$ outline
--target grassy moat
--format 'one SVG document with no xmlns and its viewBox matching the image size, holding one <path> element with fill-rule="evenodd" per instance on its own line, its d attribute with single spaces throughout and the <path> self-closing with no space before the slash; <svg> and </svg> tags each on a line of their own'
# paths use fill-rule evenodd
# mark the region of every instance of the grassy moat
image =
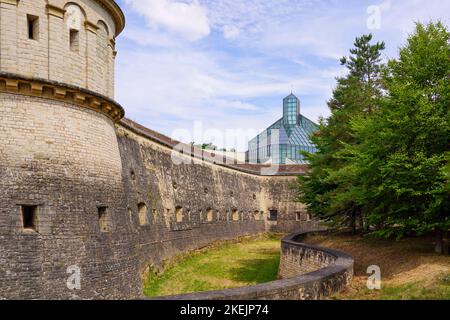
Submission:
<svg viewBox="0 0 450 320">
<path fill-rule="evenodd" d="M 237 241 L 222 242 L 207 248 L 195 251 L 178 257 L 166 265 L 164 273 L 159 275 L 150 272 L 145 282 L 144 293 L 148 296 L 158 296 L 215 290 L 245 286 L 272 281 L 277 278 L 280 256 L 280 244 L 281 236 L 275 235 L 263 235 L 255 237 L 248 237 L 242 238 Z"/>
<path fill-rule="evenodd" d="M 450 299 L 450 257 L 434 254 L 433 249 L 433 239 L 429 237 L 406 239 L 399 241 L 374 239 L 367 237 L 338 234 L 334 235 L 308 237 L 306 242 L 343 251 L 353 256 L 355 261 L 355 275 L 352 284 L 339 294 L 330 297 L 330 299 L 392 299 L 399 300 L 422 299 Z M 210 247 L 181 255 L 166 265 L 164 273 L 159 275 L 150 272 L 145 282 L 145 295 L 150 296 L 158 296 L 223 289 L 257 284 L 276 280 L 280 256 L 280 235 L 262 235 L 254 237 L 247 237 L 234 241 L 218 243 Z M 368 275 L 366 272 L 369 265 L 378 265 L 381 269 L 382 282 L 381 290 L 368 290 L 366 284 Z"/>
</svg>

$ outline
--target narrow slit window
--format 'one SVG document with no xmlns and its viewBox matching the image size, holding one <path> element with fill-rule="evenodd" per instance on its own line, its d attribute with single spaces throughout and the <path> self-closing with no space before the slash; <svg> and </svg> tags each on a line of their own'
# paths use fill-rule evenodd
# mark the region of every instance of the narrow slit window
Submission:
<svg viewBox="0 0 450 320">
<path fill-rule="evenodd" d="M 269 213 L 269 219 L 267 220 L 272 221 L 277 221 L 278 217 L 278 211 L 276 210 L 270 210 Z"/>
<path fill-rule="evenodd" d="M 26 230 L 32 230 L 37 231 L 37 206 L 34 206 L 24 205 L 22 206 L 21 207 L 22 215 L 23 229 Z"/>
<path fill-rule="evenodd" d="M 109 218 L 108 215 L 107 208 L 105 207 L 99 207 L 98 210 L 98 215 L 100 230 L 102 232 L 109 232 L 110 228 Z"/>
<path fill-rule="evenodd" d="M 36 16 L 31 15 L 27 15 L 27 22 L 28 34 L 28 38 L 34 40 L 38 40 L 39 28 L 39 18 Z"/>
<path fill-rule="evenodd" d="M 128 212 L 130 221 L 130 225 L 133 226 L 134 226 L 134 221 L 133 212 L 131 208 L 128 208 Z"/>
<path fill-rule="evenodd" d="M 69 33 L 70 43 L 70 50 L 73 52 L 79 52 L 79 42 L 80 44 L 79 37 L 79 31 L 75 29 L 70 29 L 70 35 Z"/>
</svg>

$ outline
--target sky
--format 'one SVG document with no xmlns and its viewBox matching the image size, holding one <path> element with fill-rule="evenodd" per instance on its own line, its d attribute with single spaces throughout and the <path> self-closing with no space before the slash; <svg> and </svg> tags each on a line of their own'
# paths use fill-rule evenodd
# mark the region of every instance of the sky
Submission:
<svg viewBox="0 0 450 320">
<path fill-rule="evenodd" d="M 280 118 L 282 114 L 282 99 L 292 91 L 301 100 L 301 114 L 316 122 L 329 114 L 326 102 L 330 98 L 338 76 L 345 75 L 346 69 L 340 65 L 339 59 L 347 54 L 357 36 L 372 33 L 375 41 L 385 41 L 387 47 L 383 55 L 384 60 L 396 58 L 399 49 L 413 30 L 415 21 L 425 22 L 438 19 L 450 26 L 450 0 L 208 0 L 116 0 L 126 15 L 126 28 L 117 39 L 116 78 L 116 99 L 125 109 L 127 117 L 143 125 L 184 142 L 212 142 L 218 146 L 245 151 L 248 140 Z"/>
</svg>

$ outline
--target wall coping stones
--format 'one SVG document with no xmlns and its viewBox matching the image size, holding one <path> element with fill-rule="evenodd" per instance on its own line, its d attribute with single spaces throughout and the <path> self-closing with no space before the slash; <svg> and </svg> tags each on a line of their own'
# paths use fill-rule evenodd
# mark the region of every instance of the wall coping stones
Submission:
<svg viewBox="0 0 450 320">
<path fill-rule="evenodd" d="M 320 252 L 333 256 L 336 259 L 331 264 L 321 269 L 289 278 L 256 285 L 238 288 L 196 293 L 150 298 L 146 298 L 149 300 L 275 300 L 279 299 L 296 300 L 319 299 L 338 292 L 350 283 L 353 276 L 353 270 L 354 260 L 350 255 L 335 250 L 307 244 L 299 242 L 309 234 L 317 232 L 302 232 L 291 234 L 283 238 L 281 242 L 282 248 L 287 248 L 308 249 Z"/>
<path fill-rule="evenodd" d="M 4 72 L 0 71 L 0 92 L 19 94 L 29 96 L 39 97 L 76 104 L 76 105 L 102 113 L 110 118 L 115 122 L 119 121 L 124 116 L 125 112 L 122 106 L 113 100 L 105 96 L 87 89 L 51 80 L 33 77 L 27 77 L 13 73 Z"/>
<path fill-rule="evenodd" d="M 243 164 L 233 163 L 233 161 L 228 161 L 224 158 L 225 161 L 221 162 L 217 162 L 218 159 L 213 156 L 212 152 L 205 151 L 172 139 L 162 134 L 147 128 L 127 118 L 122 118 L 118 124 L 133 132 L 143 137 L 151 140 L 168 148 L 173 149 L 176 147 L 182 150 L 184 155 L 217 165 L 253 175 L 264 176 L 292 176 L 303 175 L 307 173 L 308 167 L 307 165 L 280 165 L 278 172 L 266 175 L 262 169 L 267 168 L 268 166 L 253 164 Z M 184 146 L 181 148 L 178 146 Z"/>
</svg>

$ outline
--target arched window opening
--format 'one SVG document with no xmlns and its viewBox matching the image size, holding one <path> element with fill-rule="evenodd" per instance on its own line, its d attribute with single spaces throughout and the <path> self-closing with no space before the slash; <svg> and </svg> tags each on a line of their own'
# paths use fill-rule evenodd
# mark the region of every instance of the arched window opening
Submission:
<svg viewBox="0 0 450 320">
<path fill-rule="evenodd" d="M 239 219 L 239 215 L 238 210 L 234 209 L 232 211 L 232 220 L 234 221 L 238 221 Z"/>
<path fill-rule="evenodd" d="M 178 205 L 175 209 L 176 222 L 183 222 L 183 208 L 179 206 Z"/>
<path fill-rule="evenodd" d="M 208 208 L 207 211 L 207 222 L 212 222 L 213 220 L 213 210 L 210 208 Z"/>
<path fill-rule="evenodd" d="M 148 225 L 148 212 L 147 207 L 145 203 L 139 203 L 138 205 L 138 209 L 139 223 L 141 226 Z"/>
</svg>

